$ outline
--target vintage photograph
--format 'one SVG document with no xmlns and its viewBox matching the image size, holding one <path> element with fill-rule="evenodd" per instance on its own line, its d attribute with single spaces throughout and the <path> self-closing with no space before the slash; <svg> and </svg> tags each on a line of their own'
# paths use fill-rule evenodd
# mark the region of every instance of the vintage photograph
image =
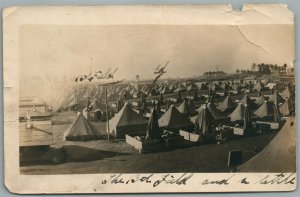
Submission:
<svg viewBox="0 0 300 197">
<path fill-rule="evenodd" d="M 295 72 L 294 66 L 295 54 L 295 31 L 293 22 L 280 23 L 241 23 L 237 26 L 231 23 L 173 24 L 79 24 L 22 24 L 18 30 L 19 71 L 18 94 L 18 158 L 20 175 L 118 174 L 108 177 L 102 184 L 113 181 L 122 183 L 122 174 L 151 173 L 185 173 L 175 181 L 177 185 L 184 184 L 196 173 L 280 173 L 285 182 L 294 183 L 295 178 L 290 178 L 296 171 Z M 207 184 L 215 183 L 207 180 Z M 169 174 L 166 179 L 173 176 Z"/>
</svg>

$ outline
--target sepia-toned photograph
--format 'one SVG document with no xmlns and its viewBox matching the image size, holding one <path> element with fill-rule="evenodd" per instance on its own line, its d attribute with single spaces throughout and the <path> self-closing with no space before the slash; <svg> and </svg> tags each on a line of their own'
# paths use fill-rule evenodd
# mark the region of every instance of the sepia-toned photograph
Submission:
<svg viewBox="0 0 300 197">
<path fill-rule="evenodd" d="M 217 179 L 205 179 L 201 185 L 227 185 L 234 175 L 241 173 L 275 173 L 274 179 L 262 176 L 261 184 L 271 183 L 290 185 L 295 189 L 296 173 L 295 71 L 294 67 L 295 53 L 295 31 L 293 15 L 287 8 L 281 5 L 274 5 L 273 10 L 280 8 L 290 21 L 260 22 L 269 19 L 261 13 L 250 23 L 241 21 L 238 25 L 229 22 L 217 23 L 207 18 L 202 23 L 162 24 L 149 23 L 141 24 L 123 24 L 119 23 L 103 24 L 43 24 L 25 23 L 18 27 L 18 70 L 14 71 L 18 77 L 17 126 L 17 155 L 18 166 L 17 173 L 24 176 L 41 175 L 72 175 L 107 174 L 106 178 L 101 180 L 101 184 L 128 184 L 132 179 L 122 178 L 123 174 L 141 174 L 133 181 L 151 183 L 155 187 L 164 182 L 179 185 L 187 185 L 196 173 L 214 173 L 216 178 L 219 172 L 228 176 Z M 202 15 L 213 10 L 203 7 L 198 10 Z M 153 178 L 158 173 L 163 173 L 163 180 Z M 66 9 L 65 14 L 72 16 L 72 11 Z M 250 4 L 245 10 L 252 12 Z M 263 6 L 255 5 L 264 10 Z M 250 181 L 245 178 L 243 183 Z M 198 190 L 191 188 L 191 192 Z"/>
</svg>

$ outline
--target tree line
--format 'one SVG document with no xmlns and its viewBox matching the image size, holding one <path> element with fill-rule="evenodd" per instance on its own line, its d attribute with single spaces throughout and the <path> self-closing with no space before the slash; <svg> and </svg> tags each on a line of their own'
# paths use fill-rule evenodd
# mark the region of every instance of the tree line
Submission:
<svg viewBox="0 0 300 197">
<path fill-rule="evenodd" d="M 287 64 L 280 66 L 276 64 L 267 64 L 263 63 L 257 64 L 253 63 L 251 67 L 251 70 L 243 70 L 237 69 L 236 72 L 238 74 L 256 74 L 254 73 L 265 74 L 278 73 L 283 74 L 287 73 Z M 291 72 L 294 72 L 294 68 L 291 68 Z"/>
</svg>

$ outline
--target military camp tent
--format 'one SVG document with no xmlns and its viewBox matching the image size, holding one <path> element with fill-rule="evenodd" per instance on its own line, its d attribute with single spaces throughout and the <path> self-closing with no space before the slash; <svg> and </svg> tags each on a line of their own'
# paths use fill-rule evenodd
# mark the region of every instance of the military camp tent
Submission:
<svg viewBox="0 0 300 197">
<path fill-rule="evenodd" d="M 181 105 L 177 108 L 178 110 L 178 111 L 182 113 L 190 116 L 195 115 L 195 107 L 191 101 L 189 102 L 188 102 L 185 100 L 184 100 Z"/>
<path fill-rule="evenodd" d="M 158 115 L 156 109 L 153 109 L 151 113 L 151 114 L 148 124 L 146 135 L 146 140 L 162 139 L 161 138 L 162 134 L 162 130 L 159 128 L 158 119 Z"/>
<path fill-rule="evenodd" d="M 203 110 L 201 109 L 205 107 L 210 111 L 210 113 L 212 116 L 214 120 L 220 120 L 225 118 L 217 111 L 215 106 L 210 103 L 206 104 L 204 104 L 199 107 L 196 111 L 199 113 Z"/>
<path fill-rule="evenodd" d="M 292 111 L 292 105 L 290 101 L 290 99 L 287 99 L 279 108 L 280 113 L 284 116 L 287 116 L 291 115 Z"/>
<path fill-rule="evenodd" d="M 274 115 L 274 104 L 270 102 L 265 101 L 258 109 L 253 112 L 253 114 L 260 118 L 262 118 L 269 117 Z"/>
<path fill-rule="evenodd" d="M 126 103 L 120 111 L 110 120 L 109 119 L 110 134 L 115 137 L 118 138 L 124 138 L 126 134 L 137 134 L 135 135 L 141 134 L 145 135 L 146 133 L 147 125 L 148 121 L 141 115 L 134 111 L 128 103 Z"/>
<path fill-rule="evenodd" d="M 189 120 L 187 115 L 179 112 L 177 108 L 175 106 L 171 105 L 171 106 L 162 116 L 159 120 L 159 126 L 160 128 L 172 131 L 178 131 L 181 129 L 190 130 L 193 128 L 193 124 Z"/>
<path fill-rule="evenodd" d="M 229 115 L 231 122 L 237 122 L 235 121 L 243 122 L 243 127 L 246 128 L 252 127 L 252 119 L 251 114 L 249 110 L 249 106 L 248 105 L 244 105 L 240 103 L 239 103 L 235 110 Z"/>
<path fill-rule="evenodd" d="M 273 94 L 270 96 L 268 101 L 279 104 L 279 103 L 283 103 L 285 101 L 276 90 L 275 90 Z"/>
<path fill-rule="evenodd" d="M 100 138 L 100 135 L 95 129 L 87 120 L 82 114 L 83 113 L 79 113 L 75 120 L 69 127 L 66 131 L 64 135 L 64 139 L 66 140 L 73 141 L 80 141 L 95 140 Z"/>
<path fill-rule="evenodd" d="M 281 93 L 280 94 L 282 98 L 286 99 L 291 97 L 292 95 L 293 97 L 292 91 L 291 91 L 289 86 L 286 86 L 285 90 Z"/>
<path fill-rule="evenodd" d="M 240 101 L 241 104 L 246 105 L 252 105 L 253 103 L 249 96 L 246 94 L 244 96 Z"/>
<path fill-rule="evenodd" d="M 223 102 L 220 103 L 216 108 L 222 112 L 223 112 L 233 109 L 236 105 L 231 99 L 228 95 L 223 101 Z"/>
<path fill-rule="evenodd" d="M 237 107 L 235 109 L 229 116 L 231 121 L 233 122 L 241 120 L 243 120 L 244 107 L 240 102 Z"/>
<path fill-rule="evenodd" d="M 208 103 L 207 105 L 207 109 L 209 110 L 211 114 L 215 121 L 216 120 L 220 120 L 224 118 L 216 109 L 214 105 L 212 103 Z"/>
<path fill-rule="evenodd" d="M 204 136 L 208 135 L 212 135 L 213 133 L 213 117 L 209 110 L 208 110 L 206 106 L 205 106 L 200 109 L 199 114 L 191 118 L 191 121 L 194 123 L 196 131 L 199 132 L 200 135 Z"/>
</svg>

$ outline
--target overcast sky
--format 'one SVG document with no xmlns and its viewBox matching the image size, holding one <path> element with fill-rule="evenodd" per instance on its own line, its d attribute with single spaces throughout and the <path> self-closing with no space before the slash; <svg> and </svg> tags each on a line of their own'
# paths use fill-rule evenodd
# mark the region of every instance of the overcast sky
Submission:
<svg viewBox="0 0 300 197">
<path fill-rule="evenodd" d="M 120 67 L 115 77 L 119 79 L 134 79 L 135 75 L 139 74 L 141 79 L 154 78 L 153 71 L 158 64 L 165 64 L 169 59 L 170 63 L 167 68 L 167 74 L 163 77 L 185 77 L 198 76 L 207 71 L 216 70 L 217 64 L 219 69 L 229 73 L 239 69 L 250 69 L 253 62 L 258 63 L 269 63 L 281 65 L 285 63 L 292 65 L 294 54 L 294 29 L 292 25 L 242 25 L 238 26 L 222 25 L 207 26 L 209 25 L 185 26 L 171 25 L 167 26 L 157 25 L 149 25 L 79 26 L 33 25 L 26 25 L 20 28 L 20 52 L 21 78 L 30 78 L 41 75 L 47 78 L 75 77 L 80 74 L 88 74 L 90 69 L 106 71 L 110 67 Z"/>
</svg>

